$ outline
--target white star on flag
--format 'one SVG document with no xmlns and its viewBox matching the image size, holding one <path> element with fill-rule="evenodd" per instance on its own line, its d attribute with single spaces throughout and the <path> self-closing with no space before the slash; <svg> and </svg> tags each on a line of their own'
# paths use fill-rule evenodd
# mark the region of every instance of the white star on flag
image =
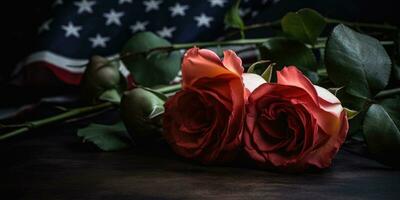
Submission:
<svg viewBox="0 0 400 200">
<path fill-rule="evenodd" d="M 185 11 L 190 7 L 187 5 L 182 5 L 178 3 L 176 3 L 175 6 L 169 7 L 169 9 L 171 12 L 171 16 L 174 17 L 178 15 L 183 16 L 185 16 Z"/>
<path fill-rule="evenodd" d="M 149 22 L 147 21 L 136 21 L 136 23 L 134 25 L 130 26 L 130 28 L 133 34 L 134 33 L 140 31 L 145 31 L 146 29 L 146 24 L 147 26 Z"/>
<path fill-rule="evenodd" d="M 208 27 L 210 27 L 210 22 L 214 20 L 213 19 L 212 17 L 209 17 L 203 13 L 199 16 L 195 16 L 194 18 L 197 22 L 197 26 L 199 27 L 203 26 Z"/>
<path fill-rule="evenodd" d="M 92 8 L 96 3 L 95 1 L 91 1 L 83 0 L 80 2 L 74 2 L 74 5 L 78 7 L 78 14 L 84 13 L 85 11 L 89 13 L 92 13 L 93 12 Z"/>
<path fill-rule="evenodd" d="M 128 3 L 132 3 L 132 0 L 119 0 L 119 4 Z"/>
<path fill-rule="evenodd" d="M 112 24 L 116 24 L 116 25 L 120 26 L 121 24 L 120 18 L 125 15 L 124 14 L 123 12 L 117 12 L 112 9 L 111 9 L 109 13 L 104 13 L 104 15 L 103 15 L 106 19 L 106 24 L 107 26 Z"/>
<path fill-rule="evenodd" d="M 157 31 L 157 34 L 164 38 L 171 38 L 172 36 L 172 32 L 176 30 L 176 28 L 175 27 L 171 27 L 169 28 L 164 26 L 162 30 Z"/>
<path fill-rule="evenodd" d="M 53 20 L 54 19 L 50 19 L 46 21 L 39 27 L 38 32 L 39 33 L 43 33 L 41 32 L 46 31 L 50 30 L 50 25 Z"/>
<path fill-rule="evenodd" d="M 159 5 L 163 2 L 160 0 L 151 0 L 147 1 L 143 1 L 144 6 L 146 7 L 145 10 L 147 12 L 151 11 L 152 10 L 159 10 Z"/>
<path fill-rule="evenodd" d="M 96 37 L 92 37 L 88 39 L 92 42 L 92 48 L 101 47 L 106 47 L 106 42 L 109 41 L 109 37 L 103 37 L 99 34 L 97 34 Z"/>
<path fill-rule="evenodd" d="M 79 31 L 83 28 L 80 26 L 74 26 L 74 25 L 71 21 L 67 24 L 69 25 L 63 25 L 62 28 L 63 29 L 65 30 L 65 37 L 74 36 L 78 38 L 79 38 Z"/>
<path fill-rule="evenodd" d="M 226 0 L 209 0 L 209 2 L 211 5 L 211 7 L 219 6 L 220 7 L 224 7 L 224 5 L 226 2 Z"/>
</svg>

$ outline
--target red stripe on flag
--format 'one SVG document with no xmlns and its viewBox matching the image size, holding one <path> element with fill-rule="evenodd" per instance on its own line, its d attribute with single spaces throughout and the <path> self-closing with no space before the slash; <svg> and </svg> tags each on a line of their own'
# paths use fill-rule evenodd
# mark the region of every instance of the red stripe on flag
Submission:
<svg viewBox="0 0 400 200">
<path fill-rule="evenodd" d="M 37 61 L 26 66 L 24 67 L 34 68 L 38 67 L 42 68 L 46 68 L 50 70 L 57 78 L 67 84 L 74 85 L 79 85 L 80 82 L 83 75 L 83 72 L 72 72 L 59 67 L 59 66 L 43 61 Z M 133 77 L 129 74 L 125 79 L 127 83 L 128 87 L 128 89 L 132 89 L 135 84 L 134 83 Z"/>
<path fill-rule="evenodd" d="M 79 72 L 72 72 L 59 67 L 59 66 L 46 62 L 42 61 L 40 61 L 32 63 L 24 67 L 44 67 L 48 69 L 60 80 L 66 83 L 66 84 L 75 85 L 79 85 L 80 81 L 82 77 L 83 73 Z"/>
</svg>

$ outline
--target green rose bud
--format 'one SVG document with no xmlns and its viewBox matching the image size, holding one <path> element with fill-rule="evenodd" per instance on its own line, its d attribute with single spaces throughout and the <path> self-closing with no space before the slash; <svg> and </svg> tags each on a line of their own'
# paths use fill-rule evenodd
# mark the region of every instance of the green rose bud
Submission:
<svg viewBox="0 0 400 200">
<path fill-rule="evenodd" d="M 164 112 L 164 105 L 166 97 L 161 94 L 142 88 L 135 88 L 135 89 L 125 92 L 122 98 L 121 103 L 121 116 L 124 123 L 134 139 L 139 140 L 153 139 L 160 135 L 162 124 L 162 115 Z"/>
<path fill-rule="evenodd" d="M 90 61 L 86 69 L 81 82 L 82 96 L 87 102 L 94 103 L 98 102 L 99 100 L 103 100 L 115 102 L 119 102 L 121 92 L 127 87 L 123 79 L 121 79 L 121 75 L 118 69 L 119 67 L 118 62 L 109 62 L 106 58 L 99 56 L 93 56 Z"/>
</svg>

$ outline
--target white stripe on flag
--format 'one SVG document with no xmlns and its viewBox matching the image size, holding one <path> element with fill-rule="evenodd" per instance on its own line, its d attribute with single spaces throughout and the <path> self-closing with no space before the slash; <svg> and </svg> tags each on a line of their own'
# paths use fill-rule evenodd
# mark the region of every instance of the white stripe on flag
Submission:
<svg viewBox="0 0 400 200">
<path fill-rule="evenodd" d="M 46 62 L 56 66 L 67 71 L 74 73 L 83 73 L 85 69 L 86 68 L 82 66 L 87 64 L 89 60 L 87 59 L 78 59 L 70 58 L 48 51 L 40 51 L 32 54 L 26 58 L 21 62 L 18 64 L 15 73 L 18 73 L 23 67 L 36 62 Z M 119 69 L 126 78 L 129 74 L 129 72 L 125 66 L 121 61 L 120 63 L 120 67 Z M 113 59 L 118 57 L 118 53 L 114 55 L 108 56 L 105 58 L 109 59 Z"/>
</svg>

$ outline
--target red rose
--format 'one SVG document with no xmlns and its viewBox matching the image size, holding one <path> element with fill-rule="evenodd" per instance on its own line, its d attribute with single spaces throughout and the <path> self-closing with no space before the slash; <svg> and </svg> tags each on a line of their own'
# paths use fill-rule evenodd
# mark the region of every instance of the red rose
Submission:
<svg viewBox="0 0 400 200">
<path fill-rule="evenodd" d="M 163 123 L 164 129 L 164 136 L 175 152 L 180 155 L 187 158 L 202 161 L 203 163 L 220 162 L 227 161 L 233 159 L 241 143 L 241 137 L 244 125 L 245 109 L 245 91 L 242 79 L 243 68 L 241 60 L 233 51 L 229 50 L 224 52 L 224 58 L 222 61 L 214 52 L 204 49 L 192 48 L 186 52 L 182 64 L 182 90 L 169 99 L 165 105 L 165 111 Z"/>
<path fill-rule="evenodd" d="M 297 68 L 293 67 L 287 67 L 277 73 L 278 80 L 276 84 L 272 83 L 263 84 L 253 91 L 249 98 L 247 107 L 246 126 L 243 136 L 244 144 L 246 152 L 260 165 L 269 168 L 275 168 L 287 171 L 302 171 L 311 166 L 319 168 L 325 168 L 330 166 L 332 160 L 341 145 L 344 141 L 347 133 L 348 127 L 347 117 L 339 100 L 328 91 L 320 87 L 313 85 Z"/>
</svg>

